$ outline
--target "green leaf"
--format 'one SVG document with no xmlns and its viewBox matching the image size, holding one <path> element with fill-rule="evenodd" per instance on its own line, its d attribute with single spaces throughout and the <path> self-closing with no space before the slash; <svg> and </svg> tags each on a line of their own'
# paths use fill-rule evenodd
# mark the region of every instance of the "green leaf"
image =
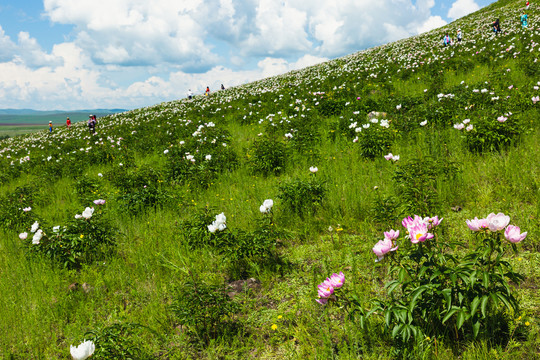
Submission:
<svg viewBox="0 0 540 360">
<path fill-rule="evenodd" d="M 457 316 L 457 323 L 456 323 L 458 331 L 461 328 L 465 320 L 465 312 L 464 310 L 460 310 Z"/>
<path fill-rule="evenodd" d="M 392 312 L 389 308 L 385 313 L 385 322 L 388 327 L 390 326 L 390 324 L 392 317 Z"/>
<path fill-rule="evenodd" d="M 489 284 L 489 274 L 487 272 L 483 272 L 482 277 L 483 275 L 483 286 L 486 288 L 488 288 Z"/>
<path fill-rule="evenodd" d="M 392 331 L 392 338 L 396 338 L 399 333 L 401 329 L 404 325 L 402 324 L 400 325 L 398 325 L 394 326 L 394 327 Z"/>
<path fill-rule="evenodd" d="M 449 311 L 452 305 L 452 300 L 451 296 L 452 290 L 448 288 L 441 291 L 444 297 L 447 304 L 447 311 Z"/>
<path fill-rule="evenodd" d="M 406 272 L 404 268 L 401 268 L 398 274 L 398 278 L 399 282 L 403 282 L 405 278 L 406 274 Z"/>
<path fill-rule="evenodd" d="M 385 287 L 389 293 L 397 286 L 401 283 L 397 280 L 392 280 L 385 284 Z"/>
<path fill-rule="evenodd" d="M 486 318 L 486 310 L 489 298 L 489 296 L 488 295 L 484 295 L 482 298 L 481 303 L 481 310 L 483 318 Z"/>
<path fill-rule="evenodd" d="M 455 314 L 459 309 L 460 308 L 454 307 L 446 314 L 447 315 L 443 318 L 442 322 L 443 324 Z"/>
<path fill-rule="evenodd" d="M 508 298 L 503 294 L 497 293 L 498 298 L 502 301 L 505 306 L 510 310 L 514 309 L 515 311 L 515 308 L 510 302 Z"/>
<path fill-rule="evenodd" d="M 474 298 L 471 304 L 471 310 L 470 315 L 473 316 L 476 312 L 480 303 L 480 299 L 478 296 Z"/>
<path fill-rule="evenodd" d="M 480 322 L 478 321 L 473 324 L 473 335 L 474 339 L 476 339 L 478 335 L 480 327 Z"/>
<path fill-rule="evenodd" d="M 423 285 L 414 290 L 412 294 L 411 295 L 411 300 L 409 308 L 409 311 L 412 313 L 414 309 L 416 304 L 419 297 L 427 288 L 427 286 L 425 285 Z"/>
</svg>

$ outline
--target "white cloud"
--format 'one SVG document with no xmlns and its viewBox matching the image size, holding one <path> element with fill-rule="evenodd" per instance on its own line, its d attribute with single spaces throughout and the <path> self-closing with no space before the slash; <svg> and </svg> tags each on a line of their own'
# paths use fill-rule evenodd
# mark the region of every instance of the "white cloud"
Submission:
<svg viewBox="0 0 540 360">
<path fill-rule="evenodd" d="M 457 19 L 476 11 L 480 9 L 480 6 L 473 0 L 456 0 L 452 5 L 448 12 L 447 16 L 453 20 Z"/>
<path fill-rule="evenodd" d="M 439 16 L 430 16 L 426 21 L 419 26 L 417 28 L 417 33 L 420 34 L 443 26 L 447 24 L 448 23 Z"/>
<path fill-rule="evenodd" d="M 383 43 L 407 37 L 445 25 L 445 20 L 431 13 L 436 0 L 342 0 L 338 1 L 311 0 L 43 0 L 44 15 L 53 24 L 72 25 L 72 30 L 64 43 L 54 45 L 51 51 L 43 50 L 34 34 L 20 32 L 16 40 L 11 40 L 0 26 L 0 107 L 32 107 L 38 109 L 66 109 L 100 107 L 130 108 L 144 106 L 185 96 L 187 88 L 200 93 L 209 85 L 212 91 L 222 84 L 228 87 L 301 68 Z M 451 18 L 478 8 L 474 0 L 456 0 L 447 15 Z"/>
</svg>

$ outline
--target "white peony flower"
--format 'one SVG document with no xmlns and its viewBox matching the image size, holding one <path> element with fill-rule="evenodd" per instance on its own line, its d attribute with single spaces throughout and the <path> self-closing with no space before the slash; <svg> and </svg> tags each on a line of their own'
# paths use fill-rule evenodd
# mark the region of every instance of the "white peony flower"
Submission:
<svg viewBox="0 0 540 360">
<path fill-rule="evenodd" d="M 80 346 L 75 347 L 71 345 L 70 348 L 70 353 L 73 359 L 76 360 L 84 360 L 91 356 L 94 352 L 95 350 L 95 346 L 93 342 L 89 340 L 90 341 L 85 341 L 79 345 Z"/>
<path fill-rule="evenodd" d="M 53 228 L 53 232 L 58 233 L 60 228 L 60 226 L 54 226 Z"/>
<path fill-rule="evenodd" d="M 21 240 L 25 240 L 27 238 L 28 234 L 27 232 L 24 232 L 19 234 L 19 237 Z"/>
<path fill-rule="evenodd" d="M 219 224 L 225 224 L 226 222 L 226 215 L 225 217 L 224 213 L 219 213 L 221 214 L 216 215 L 216 222 Z"/>
<path fill-rule="evenodd" d="M 38 230 L 39 226 L 39 223 L 36 221 L 35 221 L 31 228 L 31 232 L 34 233 Z"/>
<path fill-rule="evenodd" d="M 87 208 L 83 211 L 82 216 L 83 218 L 88 219 L 92 217 L 94 210 L 94 208 L 86 207 Z"/>
<path fill-rule="evenodd" d="M 273 206 L 273 201 L 272 199 L 268 199 L 263 202 L 263 203 L 260 207 L 260 212 L 263 213 L 269 213 Z"/>
<path fill-rule="evenodd" d="M 34 235 L 32 240 L 32 244 L 38 245 L 39 243 L 40 245 L 40 241 L 43 235 L 43 232 L 40 228 Z"/>
<path fill-rule="evenodd" d="M 311 173 L 315 173 L 319 170 L 318 169 L 317 167 L 313 167 L 313 166 L 309 168 L 309 169 Z"/>
<path fill-rule="evenodd" d="M 211 233 L 215 233 L 217 230 L 217 226 L 213 223 L 209 225 L 208 224 L 208 229 Z"/>
</svg>

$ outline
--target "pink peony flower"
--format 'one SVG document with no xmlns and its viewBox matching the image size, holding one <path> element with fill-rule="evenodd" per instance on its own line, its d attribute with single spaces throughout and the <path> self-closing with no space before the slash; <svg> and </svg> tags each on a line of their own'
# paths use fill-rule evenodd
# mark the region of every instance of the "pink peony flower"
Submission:
<svg viewBox="0 0 540 360">
<path fill-rule="evenodd" d="M 384 232 L 384 235 L 386 239 L 394 240 L 398 238 L 400 233 L 400 231 L 398 230 L 396 231 L 392 229 L 388 232 Z"/>
<path fill-rule="evenodd" d="M 394 247 L 391 239 L 385 238 L 384 240 L 380 240 L 377 244 L 376 243 L 372 250 L 378 258 L 377 262 L 378 261 L 382 260 L 384 257 L 384 255 L 391 251 L 394 251 L 398 249 L 398 246 Z"/>
<path fill-rule="evenodd" d="M 340 288 L 344 285 L 345 277 L 343 273 L 341 271 L 339 274 L 333 273 L 331 277 L 328 279 L 326 280 L 329 280 L 334 289 Z"/>
<path fill-rule="evenodd" d="M 316 299 L 316 303 L 317 302 L 322 305 L 325 305 L 328 301 L 328 299 L 326 298 L 318 298 L 320 299 Z"/>
<path fill-rule="evenodd" d="M 505 238 L 509 241 L 513 243 L 518 243 L 525 239 L 527 235 L 527 232 L 521 233 L 520 234 L 520 230 L 519 226 L 509 225 L 506 229 L 504 233 Z"/>
<path fill-rule="evenodd" d="M 444 218 L 439 219 L 438 216 L 436 216 L 428 219 L 429 227 L 429 229 L 431 229 L 437 226 L 441 223 Z"/>
<path fill-rule="evenodd" d="M 334 292 L 334 288 L 331 283 L 329 279 L 326 279 L 324 282 L 318 285 L 318 294 L 319 298 L 323 298 L 326 299 L 330 297 L 333 293 Z"/>
<path fill-rule="evenodd" d="M 474 219 L 470 220 L 466 220 L 466 222 L 471 231 L 475 231 L 475 232 L 480 230 L 485 229 L 488 227 L 487 220 L 485 219 L 478 219 L 476 216 Z"/>
<path fill-rule="evenodd" d="M 101 205 L 105 204 L 106 200 L 102 199 L 100 199 L 92 201 L 95 202 L 93 203 L 97 205 Z"/>
<path fill-rule="evenodd" d="M 409 236 L 412 243 L 415 244 L 419 242 L 423 242 L 430 239 L 434 237 L 434 235 L 428 232 L 428 225 L 425 223 L 416 222 L 416 223 L 409 227 L 408 232 L 409 230 Z"/>
<path fill-rule="evenodd" d="M 486 219 L 488 227 L 490 231 L 494 232 L 502 230 L 509 224 L 510 218 L 509 216 L 502 214 L 504 213 L 500 213 L 496 214 L 492 213 L 488 215 Z"/>
</svg>

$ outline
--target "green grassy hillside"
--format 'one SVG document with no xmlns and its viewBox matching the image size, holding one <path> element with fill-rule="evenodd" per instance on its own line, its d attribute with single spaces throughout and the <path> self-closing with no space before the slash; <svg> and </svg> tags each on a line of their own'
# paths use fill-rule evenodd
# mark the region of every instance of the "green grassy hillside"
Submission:
<svg viewBox="0 0 540 360">
<path fill-rule="evenodd" d="M 522 1 L 501 1 L 437 30 L 300 70 L 200 97 L 176 101 L 100 118 L 94 135 L 82 124 L 0 140 L 0 359 L 70 359 L 70 347 L 91 339 L 96 346 L 92 359 L 527 359 L 540 358 L 540 300 L 537 289 L 540 284 L 540 97 L 540 7 L 532 3 L 527 29 L 519 24 Z M 464 41 L 444 48 L 441 44 L 443 33 L 455 34 L 461 28 Z M 372 248 L 387 236 L 389 245 L 380 261 Z M 495 36 L 489 24 L 500 17 L 503 33 Z"/>
</svg>

